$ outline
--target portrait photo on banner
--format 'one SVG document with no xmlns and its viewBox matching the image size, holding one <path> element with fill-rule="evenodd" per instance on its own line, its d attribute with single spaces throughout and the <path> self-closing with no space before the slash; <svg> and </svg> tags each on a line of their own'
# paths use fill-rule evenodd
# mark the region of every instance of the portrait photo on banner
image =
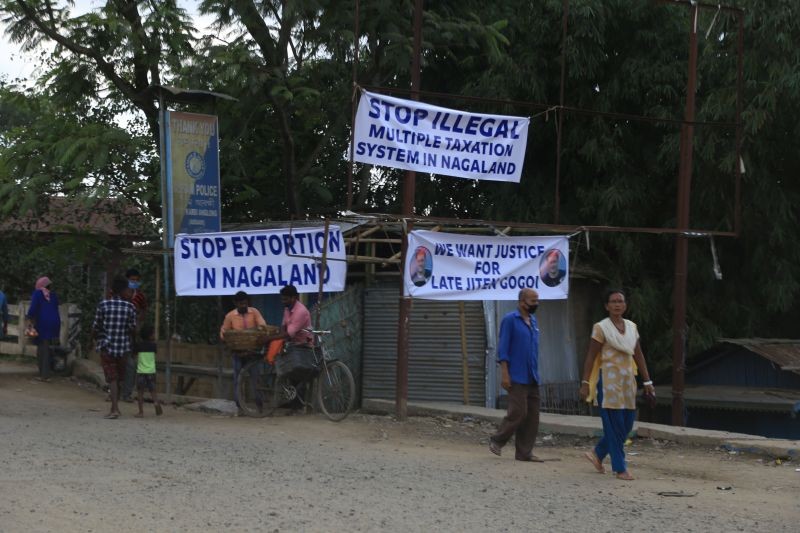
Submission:
<svg viewBox="0 0 800 533">
<path fill-rule="evenodd" d="M 539 267 L 540 279 L 542 283 L 549 287 L 554 287 L 563 282 L 567 274 L 567 265 L 565 257 L 559 249 L 555 248 L 550 248 L 544 252 L 541 257 Z"/>
<path fill-rule="evenodd" d="M 411 277 L 412 283 L 416 286 L 422 286 L 426 284 L 433 273 L 433 264 L 432 255 L 429 249 L 424 246 L 418 246 L 415 250 L 409 261 L 408 267 Z"/>
</svg>

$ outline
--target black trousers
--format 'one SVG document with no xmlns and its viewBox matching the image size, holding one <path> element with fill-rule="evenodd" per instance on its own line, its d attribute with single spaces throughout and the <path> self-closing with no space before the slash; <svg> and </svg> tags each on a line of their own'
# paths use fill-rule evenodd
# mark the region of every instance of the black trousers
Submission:
<svg viewBox="0 0 800 533">
<path fill-rule="evenodd" d="M 37 346 L 37 364 L 40 378 L 47 379 L 50 377 L 52 370 L 52 348 L 53 343 L 58 343 L 58 339 L 51 340 L 40 340 Z"/>
</svg>

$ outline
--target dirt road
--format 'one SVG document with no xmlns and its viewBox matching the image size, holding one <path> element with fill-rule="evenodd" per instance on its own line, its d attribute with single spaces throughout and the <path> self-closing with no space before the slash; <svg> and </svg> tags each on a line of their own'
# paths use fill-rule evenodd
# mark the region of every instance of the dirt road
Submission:
<svg viewBox="0 0 800 533">
<path fill-rule="evenodd" d="M 313 415 L 256 419 L 217 417 L 170 407 L 157 419 L 148 404 L 145 419 L 134 419 L 134 405 L 122 404 L 123 417 L 114 421 L 101 418 L 107 407 L 100 392 L 65 379 L 42 385 L 7 362 L 0 364 L 0 531 L 457 531 L 730 531 L 797 532 L 800 525 L 800 464 L 777 464 L 750 456 L 639 440 L 630 449 L 634 483 L 595 473 L 581 455 L 591 444 L 586 440 L 544 435 L 536 454 L 560 461 L 532 464 L 493 456 L 486 450 L 487 427 L 473 421 L 416 418 L 401 424 L 389 418 L 357 414 L 338 424 Z M 693 497 L 658 495 L 679 490 Z"/>
</svg>

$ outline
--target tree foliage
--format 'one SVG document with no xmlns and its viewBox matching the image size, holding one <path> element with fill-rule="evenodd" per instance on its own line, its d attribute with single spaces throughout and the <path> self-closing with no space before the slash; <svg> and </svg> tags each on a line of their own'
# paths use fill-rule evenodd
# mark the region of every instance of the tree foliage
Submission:
<svg viewBox="0 0 800 533">
<path fill-rule="evenodd" d="M 344 208 L 353 94 L 354 40 L 359 44 L 358 83 L 404 90 L 410 83 L 413 2 L 409 0 L 361 0 L 358 39 L 354 39 L 353 0 L 203 0 L 196 5 L 215 25 L 199 31 L 175 1 L 110 0 L 88 14 L 72 14 L 69 2 L 45 0 L 0 0 L 0 9 L 9 37 L 30 50 L 49 46 L 37 90 L 28 95 L 6 86 L 0 94 L 0 209 L 9 212 L 46 194 L 127 195 L 159 216 L 157 149 L 158 135 L 156 84 L 212 90 L 235 96 L 236 101 L 219 101 L 224 220 L 255 221 L 337 211 Z M 675 225 L 680 126 L 685 100 L 689 11 L 686 6 L 626 0 L 570 0 L 569 5 L 564 102 L 567 106 L 607 113 L 638 114 L 666 120 L 653 122 L 567 111 L 563 113 L 559 221 L 566 224 L 666 227 Z M 690 243 L 689 286 L 690 353 L 723 336 L 792 336 L 798 318 L 798 156 L 793 147 L 800 104 L 797 43 L 800 29 L 784 21 L 796 20 L 800 7 L 785 1 L 765 11 L 753 0 L 736 2 L 745 9 L 742 224 L 740 237 L 714 240 L 724 280 L 715 280 L 709 238 L 697 238 Z M 562 0 L 489 2 L 444 0 L 426 3 L 423 24 L 422 89 L 428 91 L 496 99 L 492 103 L 429 97 L 431 103 L 483 112 L 533 116 L 522 182 L 518 185 L 419 175 L 415 203 L 420 214 L 546 223 L 555 221 L 556 130 L 560 116 L 550 108 L 560 101 Z M 658 361 L 669 361 L 674 240 L 670 235 L 593 233 L 591 249 L 581 255 L 612 282 L 630 288 L 631 314 L 640 323 L 646 345 Z M 693 228 L 734 230 L 734 127 L 695 126 L 691 219 Z M 697 121 L 735 123 L 737 20 L 731 13 L 703 10 L 700 16 Z M 355 208 L 366 211 L 399 212 L 401 172 L 356 164 L 354 171 Z"/>
</svg>

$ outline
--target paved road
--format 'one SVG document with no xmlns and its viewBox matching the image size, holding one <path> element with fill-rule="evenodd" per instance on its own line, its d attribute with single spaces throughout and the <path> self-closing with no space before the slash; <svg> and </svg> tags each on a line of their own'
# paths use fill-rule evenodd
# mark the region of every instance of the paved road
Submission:
<svg viewBox="0 0 800 533">
<path fill-rule="evenodd" d="M 732 531 L 797 532 L 800 521 L 800 465 L 768 463 L 755 457 L 640 440 L 631 449 L 635 482 L 623 482 L 598 474 L 580 457 L 589 441 L 547 435 L 536 453 L 559 461 L 535 465 L 489 455 L 484 441 L 489 428 L 473 421 L 416 418 L 401 424 L 389 418 L 357 414 L 336 425 L 312 414 L 259 420 L 210 416 L 169 407 L 161 418 L 155 418 L 150 405 L 145 419 L 133 419 L 133 405 L 123 404 L 123 417 L 115 422 L 101 418 L 107 407 L 100 392 L 65 379 L 44 385 L 0 362 L 0 531 L 451 531 Z M 684 491 L 692 497 L 658 496 L 663 491 Z"/>
</svg>

